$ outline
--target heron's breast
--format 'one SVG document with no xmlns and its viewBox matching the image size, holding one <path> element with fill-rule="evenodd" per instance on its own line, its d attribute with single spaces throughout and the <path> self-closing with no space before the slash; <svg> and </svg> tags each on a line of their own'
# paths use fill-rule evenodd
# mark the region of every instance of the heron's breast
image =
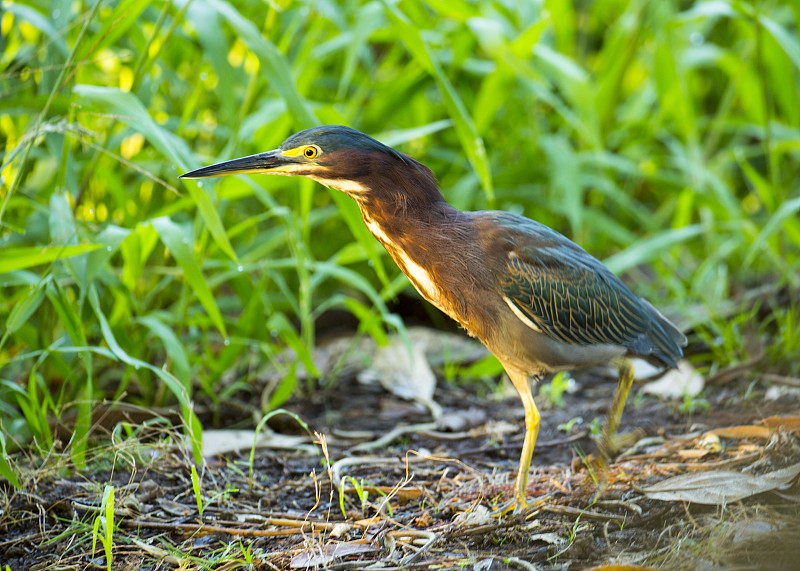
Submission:
<svg viewBox="0 0 800 571">
<path fill-rule="evenodd" d="M 382 222 L 380 218 L 365 213 L 364 218 L 366 226 L 372 234 L 384 247 L 398 266 L 418 292 L 428 301 L 469 330 L 467 317 L 462 307 L 464 296 L 451 284 L 453 276 L 444 259 L 447 253 L 434 254 L 438 247 L 427 248 L 423 246 L 424 237 L 410 231 L 398 232 L 389 225 Z"/>
</svg>

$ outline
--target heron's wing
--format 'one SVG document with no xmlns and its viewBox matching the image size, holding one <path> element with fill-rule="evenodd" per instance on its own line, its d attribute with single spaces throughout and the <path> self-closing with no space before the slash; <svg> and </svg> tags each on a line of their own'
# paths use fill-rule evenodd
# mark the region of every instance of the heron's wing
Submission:
<svg viewBox="0 0 800 571">
<path fill-rule="evenodd" d="M 643 303 L 619 279 L 596 260 L 581 250 L 550 247 L 517 249 L 509 254 L 501 286 L 505 301 L 516 315 L 530 327 L 562 342 L 581 345 L 598 344 L 614 344 L 636 350 L 639 343 L 645 339 L 651 320 Z"/>
</svg>

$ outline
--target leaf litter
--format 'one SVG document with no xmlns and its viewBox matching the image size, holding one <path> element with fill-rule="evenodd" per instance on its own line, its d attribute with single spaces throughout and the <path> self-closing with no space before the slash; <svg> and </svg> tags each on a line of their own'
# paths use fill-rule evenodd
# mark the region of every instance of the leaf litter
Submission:
<svg viewBox="0 0 800 571">
<path fill-rule="evenodd" d="M 20 492 L 1 482 L 0 561 L 13 569 L 106 567 L 101 552 L 91 553 L 90 523 L 100 512 L 103 485 L 114 485 L 117 499 L 112 568 L 171 569 L 192 567 L 198 561 L 219 569 L 253 566 L 266 569 L 421 569 L 458 568 L 579 569 L 594 565 L 599 569 L 722 569 L 737 565 L 765 569 L 762 545 L 769 545 L 771 569 L 790 569 L 800 555 L 800 448 L 798 402 L 740 400 L 732 383 L 707 389 L 708 412 L 689 414 L 665 397 L 632 398 L 623 418 L 623 429 L 640 429 L 645 433 L 618 456 L 610 467 L 610 487 L 600 500 L 591 504 L 595 489 L 591 422 L 606 413 L 615 382 L 579 373 L 577 393 L 564 393 L 564 406 L 542 406 L 542 431 L 535 451 L 526 512 L 497 519 L 489 511 L 512 495 L 524 421 L 521 407 L 515 394 L 439 381 L 432 396 L 443 412 L 436 422 L 428 406 L 401 402 L 381 384 L 361 384 L 355 369 L 330 390 L 321 389 L 286 405 L 318 432 L 313 437 L 297 430 L 297 422 L 277 416 L 259 434 L 250 477 L 249 457 L 256 433 L 242 426 L 242 410 L 254 407 L 243 393 L 228 403 L 228 429 L 206 430 L 205 466 L 197 466 L 202 517 L 191 480 L 192 459 L 177 431 L 158 426 L 95 452 L 100 470 L 75 475 L 64 466 L 28 468 Z"/>
</svg>

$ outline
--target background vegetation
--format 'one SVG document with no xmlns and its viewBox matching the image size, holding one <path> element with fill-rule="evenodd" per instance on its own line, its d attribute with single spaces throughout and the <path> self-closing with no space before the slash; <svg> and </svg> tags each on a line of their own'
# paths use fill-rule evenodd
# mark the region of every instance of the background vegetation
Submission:
<svg viewBox="0 0 800 571">
<path fill-rule="evenodd" d="M 797 375 L 800 325 L 796 293 L 800 252 L 800 48 L 797 4 L 778 1 L 572 0 L 227 1 L 217 0 L 86 2 L 2 2 L 0 65 L 0 325 L 0 421 L 3 447 L 34 444 L 45 452 L 54 445 L 50 420 L 76 411 L 73 459 L 82 464 L 93 402 L 120 399 L 144 405 L 180 404 L 187 430 L 200 434 L 192 402 L 219 403 L 252 380 L 246 357 L 274 363 L 284 381 L 270 387 L 260 406 L 275 407 L 296 390 L 297 362 L 278 358 L 288 345 L 311 372 L 316 320 L 326 310 L 341 308 L 358 318 L 362 330 L 378 337 L 402 325 L 389 302 L 411 286 L 364 229 L 354 203 L 309 181 L 275 177 L 233 177 L 210 182 L 178 181 L 176 175 L 205 164 L 274 148 L 290 133 L 318 123 L 350 124 L 424 161 L 437 173 L 447 198 L 461 209 L 497 208 L 523 213 L 565 233 L 627 277 L 638 290 L 694 331 L 695 364 L 712 370 L 765 354 L 760 370 Z"/>
</svg>

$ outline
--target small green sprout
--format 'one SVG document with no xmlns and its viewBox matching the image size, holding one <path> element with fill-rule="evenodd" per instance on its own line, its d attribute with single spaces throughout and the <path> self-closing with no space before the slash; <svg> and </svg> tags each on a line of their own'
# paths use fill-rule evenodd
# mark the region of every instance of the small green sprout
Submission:
<svg viewBox="0 0 800 571">
<path fill-rule="evenodd" d="M 545 399 L 545 403 L 553 407 L 561 408 L 566 406 L 563 395 L 569 388 L 573 381 L 563 370 L 554 376 L 550 383 L 544 384 L 539 388 L 539 395 Z"/>
<path fill-rule="evenodd" d="M 583 417 L 574 417 L 566 422 L 562 423 L 557 426 L 558 430 L 567 433 L 571 432 L 575 425 L 583 422 Z"/>
<path fill-rule="evenodd" d="M 93 527 L 92 544 L 92 554 L 95 553 L 98 535 L 104 548 L 106 563 L 108 571 L 111 571 L 114 518 L 114 486 L 105 485 L 104 491 L 99 512 L 95 519 Z M 99 534 L 101 525 L 103 529 L 103 535 Z"/>
</svg>

